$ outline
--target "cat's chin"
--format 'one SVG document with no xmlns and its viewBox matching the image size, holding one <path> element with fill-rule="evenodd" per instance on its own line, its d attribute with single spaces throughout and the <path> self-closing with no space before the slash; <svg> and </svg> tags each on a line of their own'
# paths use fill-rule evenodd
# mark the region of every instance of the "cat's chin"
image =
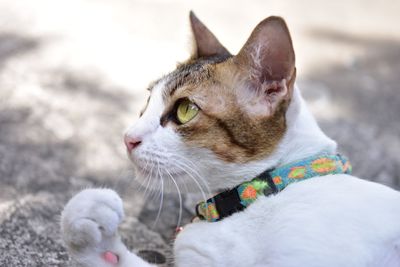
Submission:
<svg viewBox="0 0 400 267">
<path fill-rule="evenodd" d="M 142 166 L 142 164 L 139 164 L 133 161 L 132 161 L 134 169 L 135 175 L 139 180 L 143 180 L 149 177 L 150 176 L 155 177 L 159 177 L 167 179 L 171 178 L 176 180 L 177 182 L 187 177 L 189 174 L 184 171 L 180 169 L 174 168 L 166 170 L 163 166 L 149 165 L 149 164 Z"/>
</svg>

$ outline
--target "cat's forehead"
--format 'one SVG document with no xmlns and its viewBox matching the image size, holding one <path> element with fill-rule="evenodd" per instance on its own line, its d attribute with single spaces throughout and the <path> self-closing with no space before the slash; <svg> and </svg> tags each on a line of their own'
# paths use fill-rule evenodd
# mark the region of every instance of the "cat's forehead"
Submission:
<svg viewBox="0 0 400 267">
<path fill-rule="evenodd" d="M 198 59 L 194 60 L 192 59 L 178 65 L 176 69 L 170 73 L 164 76 L 160 79 L 152 83 L 149 90 L 151 91 L 153 87 L 161 83 L 163 84 L 162 93 L 165 99 L 173 95 L 177 89 L 184 86 L 189 84 L 194 85 L 198 84 L 205 80 L 208 80 L 212 78 L 211 70 L 213 65 L 220 63 L 228 59 L 228 56 L 217 56 L 203 59 Z"/>
</svg>

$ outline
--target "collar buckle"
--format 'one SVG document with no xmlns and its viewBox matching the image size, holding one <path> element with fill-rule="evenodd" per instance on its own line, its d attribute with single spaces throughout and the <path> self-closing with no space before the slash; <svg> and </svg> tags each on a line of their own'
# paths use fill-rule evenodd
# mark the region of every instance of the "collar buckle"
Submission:
<svg viewBox="0 0 400 267">
<path fill-rule="evenodd" d="M 241 200 L 239 196 L 239 194 L 236 188 L 233 188 L 233 189 L 223 192 L 217 195 L 213 198 L 216 206 L 216 208 L 219 214 L 219 218 L 223 218 L 229 216 L 238 211 L 242 211 L 245 207 L 242 205 Z"/>
</svg>

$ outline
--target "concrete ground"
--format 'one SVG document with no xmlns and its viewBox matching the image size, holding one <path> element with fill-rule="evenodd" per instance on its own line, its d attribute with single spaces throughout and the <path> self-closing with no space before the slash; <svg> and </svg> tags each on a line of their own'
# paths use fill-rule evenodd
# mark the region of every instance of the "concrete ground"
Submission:
<svg viewBox="0 0 400 267">
<path fill-rule="evenodd" d="M 159 198 L 150 194 L 144 206 L 145 193 L 135 182 L 122 142 L 122 131 L 135 119 L 147 96 L 146 86 L 149 82 L 172 69 L 176 62 L 188 57 L 188 11 L 192 8 L 234 54 L 238 51 L 254 27 L 261 19 L 273 14 L 284 16 L 291 30 L 297 55 L 298 83 L 323 129 L 338 142 L 341 150 L 351 158 L 355 175 L 396 188 L 400 188 L 400 122 L 400 32 L 399 1 L 319 1 L 315 0 L 297 1 L 212 1 L 108 0 L 79 0 L 59 1 L 47 0 L 25 1 L 0 0 L 0 252 L 0 266 L 69 266 L 68 258 L 60 238 L 58 219 L 63 206 L 74 193 L 85 187 L 106 186 L 116 189 L 124 198 L 128 218 L 122 227 L 126 243 L 144 257 L 154 262 L 163 263 L 169 256 L 169 242 L 178 218 L 176 192 L 167 195 L 160 221 L 154 226 Z M 192 212 L 190 204 L 185 204 L 183 214 L 184 222 L 188 221 Z"/>
</svg>

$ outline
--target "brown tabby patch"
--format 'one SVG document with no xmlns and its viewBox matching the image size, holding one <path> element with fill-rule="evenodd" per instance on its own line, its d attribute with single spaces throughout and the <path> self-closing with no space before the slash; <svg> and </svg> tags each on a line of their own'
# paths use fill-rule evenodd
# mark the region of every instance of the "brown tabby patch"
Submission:
<svg viewBox="0 0 400 267">
<path fill-rule="evenodd" d="M 241 109 L 238 103 L 235 91 L 239 90 L 248 74 L 244 73 L 237 68 L 231 58 L 214 58 L 214 59 L 191 61 L 183 64 L 165 78 L 167 82 L 164 92 L 165 102 L 167 107 L 161 120 L 162 126 L 171 125 L 182 136 L 184 141 L 190 146 L 206 148 L 211 150 L 221 159 L 228 162 L 242 163 L 263 158 L 273 152 L 285 133 L 286 129 L 285 115 L 290 99 L 282 101 L 276 110 L 271 116 L 254 118 Z M 201 111 L 193 120 L 183 125 L 179 125 L 168 119 L 176 101 L 185 97 L 189 98 L 199 106 Z M 293 90 L 294 76 L 287 83 L 288 90 Z"/>
</svg>

